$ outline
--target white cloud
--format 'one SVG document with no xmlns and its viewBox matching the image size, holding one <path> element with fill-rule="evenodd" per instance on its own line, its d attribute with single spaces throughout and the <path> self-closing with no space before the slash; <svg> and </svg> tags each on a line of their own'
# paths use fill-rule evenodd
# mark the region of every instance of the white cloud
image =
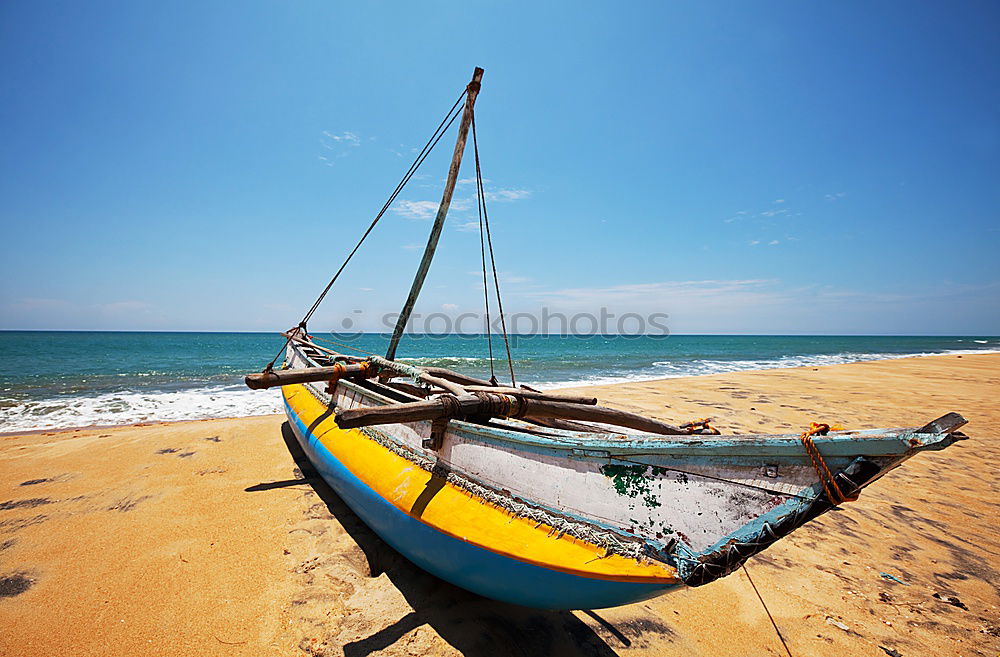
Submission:
<svg viewBox="0 0 1000 657">
<path fill-rule="evenodd" d="M 335 134 L 329 131 L 323 131 L 322 135 L 326 139 L 322 141 L 327 148 L 332 148 L 332 146 L 327 140 L 345 145 L 349 145 L 355 147 L 360 146 L 361 139 L 358 135 L 350 131 L 346 131 L 340 134 Z"/>
<path fill-rule="evenodd" d="M 396 202 L 393 212 L 399 215 L 413 219 L 424 220 L 430 219 L 436 216 L 438 209 L 440 205 L 440 201 L 425 200 L 416 201 L 410 200 L 400 200 Z M 459 198 L 453 197 L 448 210 L 453 213 L 458 212 L 463 212 L 470 209 L 475 201 L 475 197 L 467 198 Z"/>
<path fill-rule="evenodd" d="M 401 246 L 401 248 L 405 250 L 412 251 L 417 250 L 422 248 L 422 245 L 418 244 L 406 244 Z"/>
<path fill-rule="evenodd" d="M 824 198 L 828 201 L 836 201 L 841 199 L 846 196 L 846 192 L 840 192 L 832 194 L 825 194 Z"/>
<path fill-rule="evenodd" d="M 479 224 L 478 220 L 476 221 L 471 221 L 455 225 L 455 229 L 461 232 L 479 232 Z"/>
<path fill-rule="evenodd" d="M 489 201 L 506 202 L 522 200 L 531 196 L 531 191 L 523 189 L 498 189 L 500 190 L 486 192 L 486 199 Z"/>
<path fill-rule="evenodd" d="M 751 246 L 755 246 L 760 244 L 761 243 L 760 240 L 753 240 L 749 242 L 750 247 Z"/>
<path fill-rule="evenodd" d="M 776 204 L 782 204 L 786 202 L 785 199 L 777 199 L 773 201 Z"/>
<path fill-rule="evenodd" d="M 415 219 L 429 219 L 436 215 L 439 206 L 439 202 L 429 201 L 418 201 L 402 200 L 397 202 L 394 211 L 396 214 Z"/>
<path fill-rule="evenodd" d="M 456 304 L 450 303 L 445 303 L 441 305 L 442 309 L 448 311 L 452 310 L 456 310 L 460 307 Z"/>
<path fill-rule="evenodd" d="M 790 211 L 785 208 L 780 208 L 778 209 L 773 209 L 764 211 L 760 213 L 760 216 L 767 217 L 773 217 L 782 215 L 786 214 Z"/>
</svg>

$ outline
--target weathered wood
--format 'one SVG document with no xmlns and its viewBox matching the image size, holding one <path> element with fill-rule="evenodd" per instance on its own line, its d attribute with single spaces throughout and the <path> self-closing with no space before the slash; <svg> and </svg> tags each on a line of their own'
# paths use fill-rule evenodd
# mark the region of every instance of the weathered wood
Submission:
<svg viewBox="0 0 1000 657">
<path fill-rule="evenodd" d="M 368 360 L 373 363 L 381 370 L 380 374 L 384 376 L 385 372 L 394 372 L 400 375 L 414 377 L 422 383 L 439 387 L 453 394 L 460 395 L 465 394 L 465 390 L 462 386 L 447 379 L 429 374 L 427 369 L 403 364 L 384 358 L 372 354 Z"/>
<path fill-rule="evenodd" d="M 404 306 L 397 320 L 386 356 L 391 361 L 394 357 L 401 337 L 412 311 L 425 279 L 438 244 L 443 225 L 452 199 L 473 114 L 473 108 L 479 92 L 481 80 L 484 72 L 482 68 L 476 67 L 471 81 L 467 89 L 466 99 L 452 160 L 437 215 L 423 256 Z"/>
<path fill-rule="evenodd" d="M 653 433 L 668 435 L 685 435 L 689 433 L 676 426 L 657 420 L 621 410 L 598 406 L 591 406 L 557 401 L 526 399 L 527 409 L 521 413 L 526 417 L 551 417 L 572 420 L 591 421 Z"/>
<path fill-rule="evenodd" d="M 380 381 L 381 384 L 410 395 L 416 397 L 423 399 L 428 396 L 427 390 L 418 386 L 397 381 Z"/>
<path fill-rule="evenodd" d="M 321 381 L 328 381 L 335 378 L 341 378 L 361 375 L 367 377 L 368 365 L 363 364 L 345 364 L 326 367 L 315 367 L 274 371 L 250 374 L 245 377 L 245 382 L 248 387 L 255 390 L 287 385 Z"/>
<path fill-rule="evenodd" d="M 421 369 L 429 374 L 443 378 L 465 386 L 482 386 L 493 387 L 489 381 L 462 374 L 446 368 L 440 367 L 422 367 Z"/>
<path fill-rule="evenodd" d="M 448 369 L 439 367 L 426 367 L 404 366 L 408 368 L 418 369 L 423 373 L 450 381 L 464 386 L 493 387 L 489 381 L 484 380 L 458 373 Z M 392 364 L 398 364 L 394 362 L 387 365 L 383 364 L 384 369 L 380 374 L 380 378 L 386 379 L 397 378 L 411 375 L 409 371 L 397 370 L 391 370 Z"/>
<path fill-rule="evenodd" d="M 363 359 L 342 354 L 336 351 L 300 337 L 293 333 L 283 332 L 281 335 L 296 343 L 305 347 L 311 348 L 331 356 L 355 362 L 357 362 Z"/>
<path fill-rule="evenodd" d="M 467 394 L 463 395 L 443 396 L 432 400 L 381 406 L 369 406 L 339 411 L 334 419 L 340 428 L 345 429 L 384 424 L 413 422 L 425 420 L 433 420 L 473 415 L 479 410 L 480 400 L 476 395 Z"/>
<path fill-rule="evenodd" d="M 579 422 L 568 420 L 563 420 L 556 418 L 549 418 L 529 417 L 522 420 L 544 427 L 572 431 L 589 433 L 594 432 L 604 432 L 604 429 Z"/>
<path fill-rule="evenodd" d="M 402 423 L 449 418 L 487 417 L 493 414 L 492 409 L 503 406 L 508 401 L 493 393 L 471 394 L 442 396 L 432 400 L 375 407 L 363 407 L 340 411 L 335 418 L 338 426 L 345 429 L 383 424 Z M 673 425 L 617 409 L 541 399 L 532 399 L 511 396 L 517 401 L 509 413 L 510 417 L 541 418 L 555 418 L 572 420 L 591 421 L 653 433 L 668 435 L 686 435 L 690 433 Z"/>
<path fill-rule="evenodd" d="M 958 413 L 951 412 L 934 420 L 916 431 L 916 433 L 926 433 L 930 434 L 949 433 L 954 432 L 969 422 Z"/>
<path fill-rule="evenodd" d="M 517 395 L 529 399 L 535 399 L 557 401 L 586 405 L 597 405 L 598 401 L 597 398 L 591 397 L 560 395 L 555 395 L 537 391 L 524 389 L 498 386 L 490 386 L 470 385 L 464 387 L 471 392 L 484 392 L 511 395 Z"/>
</svg>

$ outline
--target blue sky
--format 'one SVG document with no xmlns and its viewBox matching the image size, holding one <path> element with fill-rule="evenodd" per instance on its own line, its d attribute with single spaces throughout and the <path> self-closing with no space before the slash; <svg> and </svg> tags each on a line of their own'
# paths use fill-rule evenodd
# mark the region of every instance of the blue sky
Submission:
<svg viewBox="0 0 1000 657">
<path fill-rule="evenodd" d="M 513 312 L 667 312 L 672 332 L 1000 334 L 1000 10 L 993 2 L 523 3 L 205 3 L 6 2 L 0 5 L 0 213 L 6 244 L 0 266 L 0 329 L 283 330 L 297 321 L 382 203 L 477 64 L 487 69 L 476 113 L 506 307 Z M 313 330 L 336 327 L 348 315 L 362 328 L 381 329 L 381 315 L 401 307 L 438 201 L 453 138 L 450 134 L 386 217 L 312 323 Z M 462 185 L 417 311 L 454 313 L 481 308 L 478 233 L 466 229 L 475 216 L 471 184 Z"/>
</svg>

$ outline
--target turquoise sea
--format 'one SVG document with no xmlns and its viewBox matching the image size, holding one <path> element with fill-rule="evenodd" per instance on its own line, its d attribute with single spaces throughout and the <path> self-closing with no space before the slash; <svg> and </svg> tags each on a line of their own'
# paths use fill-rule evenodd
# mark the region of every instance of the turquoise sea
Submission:
<svg viewBox="0 0 1000 657">
<path fill-rule="evenodd" d="M 0 432 L 75 426 L 125 424 L 144 421 L 242 416 L 280 412 L 280 400 L 277 391 L 250 391 L 242 385 L 245 373 L 260 370 L 284 343 L 277 334 L 247 333 L 141 332 L 34 332 L 0 331 Z M 993 336 L 913 337 L 909 336 L 571 336 L 511 336 L 517 381 L 547 388 L 578 384 L 654 379 L 745 370 L 842 363 L 916 355 L 980 351 L 1000 351 L 1000 338 Z M 416 364 L 444 366 L 471 374 L 488 376 L 489 366 L 485 336 L 423 336 L 406 336 L 398 353 L 402 360 Z M 345 336 L 316 335 L 349 345 L 341 348 L 345 353 L 384 352 L 388 339 L 383 333 Z M 506 370 L 502 339 L 494 335 L 497 377 L 504 381 Z"/>
</svg>

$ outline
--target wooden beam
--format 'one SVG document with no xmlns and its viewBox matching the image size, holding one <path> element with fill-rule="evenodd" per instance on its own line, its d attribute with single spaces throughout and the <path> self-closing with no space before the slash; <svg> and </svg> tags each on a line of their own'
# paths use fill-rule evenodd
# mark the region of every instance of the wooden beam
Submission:
<svg viewBox="0 0 1000 657">
<path fill-rule="evenodd" d="M 340 411 L 336 416 L 338 426 L 345 429 L 392 423 L 402 423 L 450 418 L 489 417 L 489 409 L 503 406 L 505 402 L 501 395 L 490 393 L 447 395 L 432 400 L 382 406 L 364 407 Z M 555 418 L 572 420 L 591 421 L 653 433 L 668 435 L 687 435 L 691 433 L 670 424 L 621 410 L 545 399 L 532 399 L 514 396 L 518 403 L 509 413 L 509 417 L 542 418 Z"/>
<path fill-rule="evenodd" d="M 370 369 L 366 363 L 359 364 L 344 364 L 327 367 L 317 367 L 282 370 L 250 374 L 245 377 L 245 382 L 248 387 L 255 390 L 287 385 L 321 381 L 329 381 L 335 378 L 339 378 L 359 376 L 367 377 Z"/>
<path fill-rule="evenodd" d="M 535 399 L 565 402 L 593 406 L 598 404 L 597 398 L 591 397 L 549 394 L 537 391 L 531 391 L 518 388 L 491 386 L 466 386 L 465 388 L 470 392 L 484 392 L 509 395 L 517 395 L 529 399 Z"/>
</svg>

